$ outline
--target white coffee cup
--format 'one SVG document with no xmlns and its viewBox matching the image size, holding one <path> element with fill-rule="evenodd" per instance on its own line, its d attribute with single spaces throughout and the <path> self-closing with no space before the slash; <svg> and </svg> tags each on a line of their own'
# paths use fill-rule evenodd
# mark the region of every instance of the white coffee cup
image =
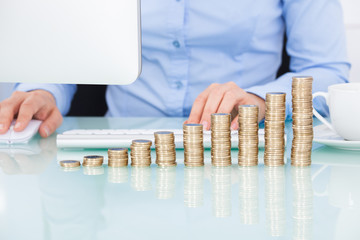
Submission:
<svg viewBox="0 0 360 240">
<path fill-rule="evenodd" d="M 346 83 L 344 84 L 340 84 L 332 85 L 328 87 L 328 93 L 322 92 L 317 92 L 313 94 L 313 99 L 319 96 L 325 97 L 328 107 L 329 105 L 331 123 L 324 118 L 313 108 L 313 114 L 323 123 L 329 128 L 345 139 L 353 141 L 360 141 L 360 83 Z"/>
</svg>

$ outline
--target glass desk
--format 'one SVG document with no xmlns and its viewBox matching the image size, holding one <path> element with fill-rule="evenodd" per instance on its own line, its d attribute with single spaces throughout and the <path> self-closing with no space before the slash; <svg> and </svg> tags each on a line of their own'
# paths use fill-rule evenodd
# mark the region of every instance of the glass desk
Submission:
<svg viewBox="0 0 360 240">
<path fill-rule="evenodd" d="M 86 154 L 102 154 L 106 157 L 106 150 L 67 151 L 56 149 L 56 134 L 46 139 L 42 139 L 38 136 L 27 145 L 21 146 L 0 146 L 0 239 L 37 239 L 107 239 L 208 239 L 360 239 L 360 152 L 339 150 L 314 144 L 312 167 L 300 168 L 291 167 L 288 159 L 286 166 L 275 168 L 264 167 L 262 159 L 263 149 L 259 153 L 259 167 L 242 168 L 237 166 L 237 151 L 233 150 L 233 166 L 221 168 L 212 167 L 210 163 L 210 150 L 205 151 L 206 166 L 196 168 L 186 168 L 183 164 L 183 150 L 177 151 L 178 166 L 174 168 L 159 168 L 154 164 L 149 168 L 108 168 L 106 164 L 101 168 L 90 171 L 80 167 L 77 171 L 65 172 L 58 164 L 58 160 L 71 159 L 80 160 Z M 175 128 L 181 126 L 184 119 L 178 118 L 155 119 L 151 118 L 65 118 L 59 132 L 76 128 Z M 289 160 L 291 145 L 291 124 L 287 122 L 286 129 L 288 137 L 286 154 Z M 154 161 L 156 152 L 152 151 Z"/>
</svg>

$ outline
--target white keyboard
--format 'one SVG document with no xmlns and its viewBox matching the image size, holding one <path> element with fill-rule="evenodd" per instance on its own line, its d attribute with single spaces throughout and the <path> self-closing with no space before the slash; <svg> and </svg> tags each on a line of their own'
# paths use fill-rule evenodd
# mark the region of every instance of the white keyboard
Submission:
<svg viewBox="0 0 360 240">
<path fill-rule="evenodd" d="M 89 148 L 100 149 L 116 147 L 130 147 L 131 141 L 135 139 L 146 139 L 154 141 L 154 132 L 159 131 L 174 131 L 176 148 L 183 148 L 183 129 L 76 129 L 74 130 L 70 130 L 57 135 L 57 148 Z M 204 137 L 203 139 L 205 148 L 211 148 L 211 131 L 204 131 Z M 232 148 L 238 148 L 238 131 L 232 131 L 231 136 Z M 259 129 L 259 147 L 264 147 L 264 129 Z"/>
</svg>

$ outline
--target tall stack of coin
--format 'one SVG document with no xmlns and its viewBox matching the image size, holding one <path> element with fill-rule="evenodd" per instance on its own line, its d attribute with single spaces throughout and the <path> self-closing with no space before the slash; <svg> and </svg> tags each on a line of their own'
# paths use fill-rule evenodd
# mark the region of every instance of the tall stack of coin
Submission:
<svg viewBox="0 0 360 240">
<path fill-rule="evenodd" d="M 131 153 L 131 166 L 140 166 L 142 167 L 151 165 L 151 149 L 152 141 L 148 140 L 139 139 L 137 140 L 133 140 L 131 146 L 130 145 Z"/>
<path fill-rule="evenodd" d="M 126 148 L 112 148 L 108 149 L 108 166 L 111 167 L 123 167 L 128 165 L 128 149 Z"/>
<path fill-rule="evenodd" d="M 216 113 L 211 115 L 211 146 L 212 166 L 231 166 L 231 132 L 230 128 L 231 120 L 231 115 L 224 113 Z"/>
<path fill-rule="evenodd" d="M 238 136 L 239 140 L 238 145 L 239 149 L 238 158 L 238 162 L 239 166 L 253 166 L 258 165 L 258 141 L 259 143 L 258 134 L 258 114 L 259 110 L 258 106 L 254 105 L 241 105 L 238 109 L 238 115 L 239 113 L 238 120 L 239 125 Z"/>
<path fill-rule="evenodd" d="M 172 132 L 164 131 L 154 132 L 155 139 L 156 159 L 156 164 L 163 167 L 170 166 L 176 166 L 176 157 L 175 144 L 174 133 Z"/>
<path fill-rule="evenodd" d="M 293 138 L 291 156 L 291 164 L 294 166 L 307 166 L 311 165 L 311 155 L 313 136 L 313 118 L 312 108 L 313 110 L 312 101 L 312 87 L 313 77 L 293 77 L 292 86 L 292 96 L 293 118 Z"/>
<path fill-rule="evenodd" d="M 286 93 L 266 93 L 266 102 L 265 125 L 265 145 L 264 160 L 264 164 L 268 166 L 279 166 L 284 165 L 285 139 L 284 138 L 285 130 L 285 125 L 286 107 L 285 103 L 286 99 Z"/>
<path fill-rule="evenodd" d="M 81 164 L 85 167 L 97 167 L 102 166 L 103 162 L 103 156 L 94 155 L 90 155 L 88 156 L 84 156 L 83 160 L 83 164 Z"/>
<path fill-rule="evenodd" d="M 203 135 L 203 125 L 201 124 L 184 124 L 183 127 L 183 134 L 184 156 L 184 162 L 185 166 L 194 167 L 203 166 L 204 164 L 204 158 Z"/>
</svg>

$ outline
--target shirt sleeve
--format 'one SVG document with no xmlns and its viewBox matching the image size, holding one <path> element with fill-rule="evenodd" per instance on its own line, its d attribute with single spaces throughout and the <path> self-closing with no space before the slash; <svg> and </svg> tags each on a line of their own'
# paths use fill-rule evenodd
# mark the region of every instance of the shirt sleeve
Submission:
<svg viewBox="0 0 360 240">
<path fill-rule="evenodd" d="M 314 78 L 313 87 L 313 92 L 322 91 L 327 92 L 328 86 L 335 84 L 348 82 L 350 65 L 348 62 L 346 52 L 346 39 L 341 4 L 336 0 L 304 0 L 300 1 L 288 0 L 283 0 L 283 16 L 286 27 L 287 41 L 286 50 L 290 57 L 290 72 L 283 75 L 274 81 L 262 86 L 254 86 L 244 90 L 255 94 L 265 99 L 266 92 L 285 92 L 287 95 L 286 106 L 287 104 L 287 118 L 291 118 L 291 85 L 293 76 L 311 76 Z M 324 115 L 328 115 L 328 109 L 324 99 L 318 98 L 314 100 L 314 106 L 318 111 Z"/>
<path fill-rule="evenodd" d="M 54 97 L 56 101 L 57 106 L 62 115 L 66 115 L 70 109 L 71 102 L 74 95 L 76 91 L 77 87 L 75 84 L 37 84 L 19 83 L 21 84 L 16 84 L 14 88 L 18 91 L 28 91 L 37 90 L 39 89 L 49 91 Z"/>
</svg>

